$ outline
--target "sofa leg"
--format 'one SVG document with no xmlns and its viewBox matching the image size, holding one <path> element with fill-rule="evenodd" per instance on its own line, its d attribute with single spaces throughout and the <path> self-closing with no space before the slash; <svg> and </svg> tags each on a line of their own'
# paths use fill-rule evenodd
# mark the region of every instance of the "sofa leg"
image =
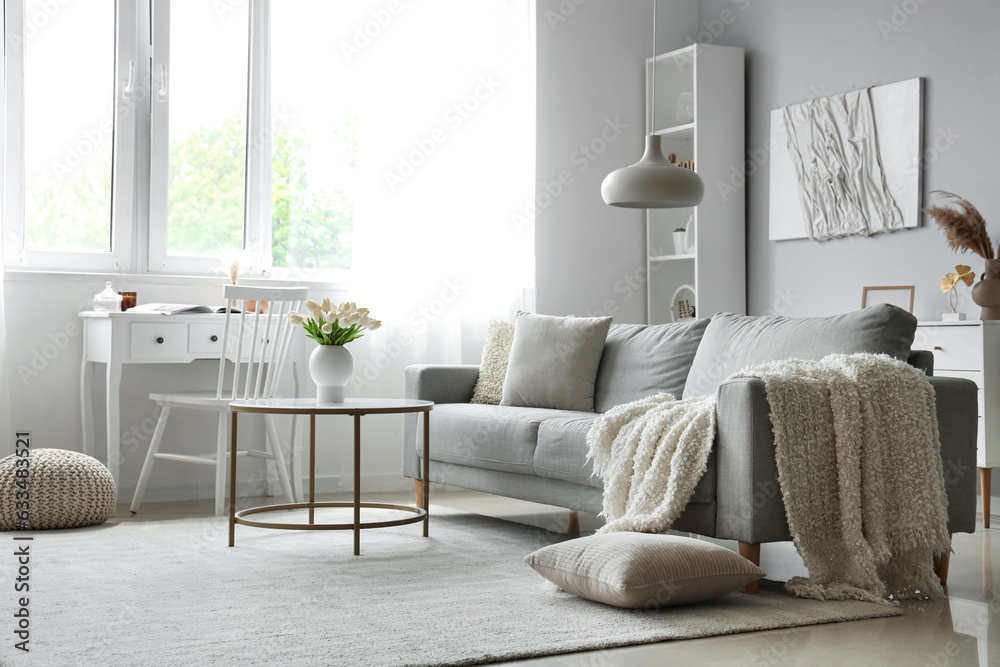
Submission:
<svg viewBox="0 0 1000 667">
<path fill-rule="evenodd" d="M 415 490 L 416 506 L 421 508 L 424 506 L 423 489 L 423 481 L 420 479 L 414 478 Z"/>
<path fill-rule="evenodd" d="M 982 501 L 984 529 L 990 529 L 991 495 L 991 468 L 980 468 L 981 481 Z"/>
<path fill-rule="evenodd" d="M 566 532 L 571 535 L 578 536 L 580 535 L 579 517 L 577 511 L 570 510 L 568 513 Z"/>
<path fill-rule="evenodd" d="M 752 544 L 744 542 L 739 542 L 739 551 L 740 555 L 750 561 L 755 565 L 759 567 L 760 563 L 760 544 Z M 754 594 L 758 593 L 759 587 L 759 582 L 755 581 L 745 586 L 744 591 L 747 594 Z"/>
<path fill-rule="evenodd" d="M 934 570 L 940 581 L 943 586 L 947 585 L 950 560 L 950 551 L 946 551 L 936 558 L 934 564 Z M 953 534 L 949 534 L 949 538 L 950 540 Z"/>
</svg>

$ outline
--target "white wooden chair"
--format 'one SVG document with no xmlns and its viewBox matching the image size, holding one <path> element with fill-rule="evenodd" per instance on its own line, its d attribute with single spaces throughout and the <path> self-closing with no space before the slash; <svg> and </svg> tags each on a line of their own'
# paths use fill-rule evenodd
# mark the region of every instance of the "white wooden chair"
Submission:
<svg viewBox="0 0 1000 667">
<path fill-rule="evenodd" d="M 215 514 L 223 516 L 229 451 L 228 441 L 229 403 L 234 399 L 273 398 L 290 350 L 292 338 L 298 328 L 288 324 L 286 316 L 291 310 L 299 310 L 309 290 L 305 287 L 280 288 L 225 285 L 224 296 L 228 305 L 235 300 L 239 315 L 227 311 L 223 333 L 223 347 L 219 365 L 217 387 L 212 391 L 169 393 L 150 393 L 150 399 L 162 407 L 140 475 L 130 510 L 134 513 L 138 512 L 155 459 L 215 466 Z M 191 455 L 158 452 L 171 410 L 178 408 L 214 411 L 219 413 L 215 454 Z M 276 428 L 270 416 L 265 416 L 265 446 L 268 451 L 240 450 L 237 455 L 273 460 L 284 495 L 290 503 L 295 501 Z M 247 301 L 257 301 L 256 312 L 247 314 Z M 227 362 L 232 362 L 233 372 L 227 384 Z M 265 314 L 260 313 L 262 301 L 268 303 Z"/>
</svg>

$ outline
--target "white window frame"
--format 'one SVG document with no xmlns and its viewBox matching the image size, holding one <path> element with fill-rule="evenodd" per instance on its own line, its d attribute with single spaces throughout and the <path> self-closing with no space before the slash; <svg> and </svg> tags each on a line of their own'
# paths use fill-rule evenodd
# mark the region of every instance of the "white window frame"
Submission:
<svg viewBox="0 0 1000 667">
<path fill-rule="evenodd" d="M 246 120 L 246 146 L 242 245 L 245 252 L 244 267 L 253 276 L 269 275 L 270 255 L 270 158 L 271 152 L 269 134 L 262 134 L 262 128 L 269 128 L 270 119 L 269 98 L 268 55 L 269 51 L 268 0 L 249 0 L 248 52 L 248 96 Z M 219 268 L 219 260 L 213 256 L 168 253 L 168 218 L 169 118 L 170 83 L 170 0 L 152 0 L 152 34 L 150 114 L 149 209 L 147 271 L 151 273 L 186 274 L 208 274 Z M 254 249 L 254 254 L 245 253 L 249 249 Z"/>
<path fill-rule="evenodd" d="M 169 12 L 170 0 L 115 0 L 115 80 L 110 247 L 108 251 L 61 250 L 24 247 L 25 174 L 24 169 L 24 40 L 13 37 L 24 34 L 26 0 L 2 0 L 2 9 L 5 68 L 0 68 L 0 87 L 5 97 L 0 102 L 0 179 L 4 267 L 28 271 L 148 275 L 209 276 L 218 273 L 218 258 L 167 253 L 167 174 L 169 154 L 168 113 L 170 71 Z M 271 161 L 272 157 L 270 79 L 270 11 L 272 0 L 249 0 L 249 50 L 246 151 L 243 230 L 244 268 L 250 278 L 273 278 L 327 284 L 344 284 L 350 281 L 350 270 L 315 270 L 273 267 Z M 165 94 L 159 94 L 165 73 Z"/>
<path fill-rule="evenodd" d="M 109 249 L 104 251 L 68 250 L 25 247 L 24 98 L 24 46 L 25 11 L 24 0 L 3 0 L 5 75 L 2 84 L 5 98 L 3 144 L 3 230 L 4 264 L 9 268 L 60 270 L 130 272 L 134 264 L 134 198 L 135 116 L 132 98 L 139 75 L 137 53 L 137 20 L 136 3 L 123 0 L 116 1 L 114 118 L 112 188 Z"/>
</svg>

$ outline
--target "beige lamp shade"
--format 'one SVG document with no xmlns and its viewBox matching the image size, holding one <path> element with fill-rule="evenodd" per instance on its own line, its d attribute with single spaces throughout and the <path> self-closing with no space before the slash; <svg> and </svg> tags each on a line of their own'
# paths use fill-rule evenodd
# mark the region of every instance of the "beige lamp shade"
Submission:
<svg viewBox="0 0 1000 667">
<path fill-rule="evenodd" d="M 603 199 L 609 205 L 628 208 L 679 208 L 696 206 L 702 201 L 704 193 L 704 182 L 694 171 L 671 164 L 663 155 L 660 135 L 647 135 L 644 155 L 637 163 L 611 172 L 603 181 L 601 189 Z"/>
</svg>

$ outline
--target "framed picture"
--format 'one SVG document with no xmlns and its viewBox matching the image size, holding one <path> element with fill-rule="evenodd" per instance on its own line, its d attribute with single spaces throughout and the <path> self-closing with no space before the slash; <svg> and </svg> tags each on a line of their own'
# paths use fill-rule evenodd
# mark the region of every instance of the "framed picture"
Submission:
<svg viewBox="0 0 1000 667">
<path fill-rule="evenodd" d="M 915 287 L 911 286 L 863 286 L 862 309 L 884 303 L 897 306 L 912 314 L 913 310 Z"/>
</svg>

